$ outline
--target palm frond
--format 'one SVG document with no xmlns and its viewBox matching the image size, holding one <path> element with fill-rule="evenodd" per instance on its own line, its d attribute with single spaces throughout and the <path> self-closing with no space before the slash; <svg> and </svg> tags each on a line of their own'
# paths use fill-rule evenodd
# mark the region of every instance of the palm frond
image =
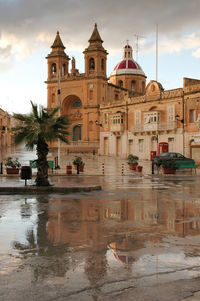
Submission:
<svg viewBox="0 0 200 301">
<path fill-rule="evenodd" d="M 46 108 L 42 107 L 44 106 L 39 106 L 35 104 L 31 101 L 32 110 L 31 113 L 25 115 L 21 114 L 14 114 L 15 118 L 23 123 L 11 129 L 15 132 L 14 136 L 14 140 L 15 144 L 19 144 L 25 141 L 26 148 L 31 149 L 37 144 L 39 135 L 47 142 L 53 141 L 60 138 L 63 142 L 68 143 L 67 136 L 69 135 L 68 128 L 69 124 L 69 120 L 67 116 L 55 116 L 59 109 L 59 107 L 54 108 L 50 113 Z"/>
</svg>

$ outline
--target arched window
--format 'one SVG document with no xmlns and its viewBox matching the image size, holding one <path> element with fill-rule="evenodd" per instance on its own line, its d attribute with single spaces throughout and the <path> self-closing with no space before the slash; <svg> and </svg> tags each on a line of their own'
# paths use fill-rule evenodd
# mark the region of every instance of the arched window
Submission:
<svg viewBox="0 0 200 301">
<path fill-rule="evenodd" d="M 73 129 L 73 141 L 76 141 L 81 140 L 81 125 L 75 125 Z"/>
<path fill-rule="evenodd" d="M 73 107 L 81 107 L 81 102 L 80 101 L 76 101 L 73 103 Z"/>
<path fill-rule="evenodd" d="M 93 121 L 90 121 L 89 124 L 88 128 L 90 132 L 91 131 L 93 130 Z"/>
<path fill-rule="evenodd" d="M 131 91 L 135 91 L 135 84 L 136 84 L 135 80 L 132 80 L 131 83 Z"/>
<path fill-rule="evenodd" d="M 95 63 L 94 58 L 90 58 L 89 63 L 89 68 L 90 70 L 94 70 L 95 68 Z"/>
<path fill-rule="evenodd" d="M 123 81 L 121 80 L 119 80 L 118 85 L 121 87 L 123 87 Z"/>
<path fill-rule="evenodd" d="M 101 69 L 103 72 L 104 68 L 104 59 L 102 57 L 101 62 Z"/>
<path fill-rule="evenodd" d="M 55 75 L 57 70 L 56 65 L 54 62 L 51 67 L 51 74 L 54 75 Z"/>
</svg>

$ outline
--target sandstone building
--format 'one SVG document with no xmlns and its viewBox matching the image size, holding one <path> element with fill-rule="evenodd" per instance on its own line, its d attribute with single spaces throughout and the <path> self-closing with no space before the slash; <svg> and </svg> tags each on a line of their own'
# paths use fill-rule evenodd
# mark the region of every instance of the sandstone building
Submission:
<svg viewBox="0 0 200 301">
<path fill-rule="evenodd" d="M 61 114 L 67 114 L 71 120 L 70 130 L 72 134 L 69 139 L 71 144 L 60 146 L 71 152 L 84 151 L 88 152 L 95 151 L 102 155 L 126 157 L 131 153 L 138 155 L 140 159 L 149 159 L 152 151 L 162 151 L 162 143 L 167 145 L 169 151 L 179 152 L 198 161 L 200 157 L 200 80 L 184 78 L 182 88 L 165 91 L 161 84 L 155 81 L 150 81 L 146 86 L 146 75 L 137 62 L 133 59 L 131 46 L 127 43 L 123 49 L 122 61 L 118 63 L 108 79 L 106 74 L 107 57 L 108 53 L 103 46 L 103 42 L 95 24 L 94 29 L 90 38 L 88 47 L 84 50 L 85 72 L 80 74 L 76 67 L 76 63 L 73 57 L 71 61 L 71 70 L 69 70 L 69 63 L 70 59 L 66 52 L 58 31 L 51 48 L 51 52 L 47 57 L 48 70 L 47 87 L 48 94 L 47 99 L 47 107 L 51 109 L 58 105 L 58 90 L 60 94 L 60 100 Z M 56 143 L 51 145 L 56 148 Z"/>
<path fill-rule="evenodd" d="M 12 124 L 12 120 L 13 120 L 11 116 L 7 112 L 0 108 L 0 149 L 11 146 L 13 143 L 13 135 L 11 130 Z"/>
</svg>

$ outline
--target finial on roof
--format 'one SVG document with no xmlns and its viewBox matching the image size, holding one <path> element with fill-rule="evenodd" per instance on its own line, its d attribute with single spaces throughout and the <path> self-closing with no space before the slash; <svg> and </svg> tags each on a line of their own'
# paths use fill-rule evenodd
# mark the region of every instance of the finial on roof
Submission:
<svg viewBox="0 0 200 301">
<path fill-rule="evenodd" d="M 97 28 L 97 23 L 95 23 L 93 32 L 89 40 L 89 42 L 99 42 L 103 43 L 103 40 L 101 38 Z"/>
<path fill-rule="evenodd" d="M 50 47 L 53 48 L 61 48 L 65 49 L 65 46 L 64 46 L 59 34 L 59 31 L 57 31 L 56 37 L 52 46 Z"/>
</svg>

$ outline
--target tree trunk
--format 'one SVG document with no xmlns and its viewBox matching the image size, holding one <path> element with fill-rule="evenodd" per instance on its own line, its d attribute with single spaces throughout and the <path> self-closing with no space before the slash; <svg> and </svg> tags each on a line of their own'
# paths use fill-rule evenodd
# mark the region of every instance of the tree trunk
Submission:
<svg viewBox="0 0 200 301">
<path fill-rule="evenodd" d="M 49 149 L 47 144 L 43 138 L 39 136 L 38 138 L 37 145 L 37 155 L 38 159 L 36 160 L 37 170 L 38 168 L 36 179 L 35 181 L 37 186 L 50 186 L 50 184 L 48 180 L 48 164 L 47 157 Z"/>
</svg>

